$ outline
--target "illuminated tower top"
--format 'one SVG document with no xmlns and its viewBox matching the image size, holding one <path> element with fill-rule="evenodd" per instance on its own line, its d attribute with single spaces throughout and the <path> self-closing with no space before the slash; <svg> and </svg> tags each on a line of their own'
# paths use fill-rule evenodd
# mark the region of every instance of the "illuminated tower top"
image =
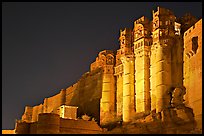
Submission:
<svg viewBox="0 0 204 136">
<path fill-rule="evenodd" d="M 121 49 L 117 50 L 116 59 L 116 65 L 120 65 L 122 63 L 120 59 L 121 56 L 133 54 L 132 49 L 132 30 L 129 28 L 125 28 L 123 31 L 121 28 L 120 33 L 119 41 L 120 47 L 120 48 Z"/>
<path fill-rule="evenodd" d="M 120 30 L 120 35 L 119 39 L 120 43 L 120 47 L 121 49 L 126 48 L 131 48 L 131 38 L 132 30 L 129 28 L 125 28 L 124 30 Z"/>
<path fill-rule="evenodd" d="M 150 37 L 151 32 L 150 28 L 149 21 L 145 16 L 142 16 L 142 17 L 138 19 L 134 22 L 133 37 L 134 41 L 133 39 L 134 42 L 140 39 L 140 38 L 149 37 Z"/>
<path fill-rule="evenodd" d="M 158 6 L 156 13 L 153 9 L 153 20 L 152 24 L 153 40 L 154 42 L 158 42 L 158 40 L 165 39 L 167 39 L 171 37 L 175 36 L 175 20 L 176 18 L 172 11 L 171 11 L 168 9 L 163 8 L 159 7 Z"/>
</svg>

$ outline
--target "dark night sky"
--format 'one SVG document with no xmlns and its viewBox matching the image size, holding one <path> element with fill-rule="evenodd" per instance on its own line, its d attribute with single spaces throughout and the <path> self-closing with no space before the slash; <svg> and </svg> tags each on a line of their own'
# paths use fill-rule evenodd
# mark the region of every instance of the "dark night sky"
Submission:
<svg viewBox="0 0 204 136">
<path fill-rule="evenodd" d="M 118 39 L 120 28 L 129 27 L 133 28 L 133 21 L 144 15 L 151 20 L 152 18 L 152 10 L 156 10 L 156 6 L 160 6 L 172 10 L 177 17 L 180 17 L 186 13 L 189 12 L 199 19 L 202 17 L 202 2 L 167 2 L 159 3 L 141 2 L 129 3 L 122 2 L 114 3 L 101 3 L 97 2 L 93 3 L 85 2 L 87 3 L 73 3 L 69 2 L 63 3 L 50 2 L 50 3 L 19 2 L 17 3 L 2 3 L 2 129 L 13 129 L 15 126 L 15 119 L 20 119 L 24 111 L 25 105 L 32 106 L 42 103 L 44 98 L 52 96 L 58 93 L 63 87 L 64 89 L 76 82 L 80 79 L 81 75 L 89 70 L 89 66 L 95 59 L 99 51 L 106 49 L 115 50 L 119 48 Z"/>
</svg>

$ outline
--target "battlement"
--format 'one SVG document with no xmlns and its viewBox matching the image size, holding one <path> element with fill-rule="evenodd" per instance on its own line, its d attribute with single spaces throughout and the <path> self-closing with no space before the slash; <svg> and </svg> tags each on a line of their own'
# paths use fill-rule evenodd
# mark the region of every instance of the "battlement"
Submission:
<svg viewBox="0 0 204 136">
<path fill-rule="evenodd" d="M 123 28 L 125 29 L 120 29 L 120 36 L 126 36 L 126 34 L 130 34 L 132 30 L 130 29 L 132 28 Z"/>
<path fill-rule="evenodd" d="M 184 37 L 188 36 L 191 32 L 192 31 L 197 28 L 201 28 L 200 27 L 202 24 L 202 18 L 193 25 L 186 31 L 184 33 Z"/>
<path fill-rule="evenodd" d="M 139 24 L 144 24 L 149 23 L 149 19 L 147 17 L 143 16 L 141 17 L 134 22 L 134 25 Z"/>
<path fill-rule="evenodd" d="M 126 47 L 130 47 L 131 46 L 131 42 L 132 30 L 129 28 L 125 28 L 123 31 L 121 28 L 120 32 L 120 36 L 119 39 L 121 47 L 122 49 L 124 45 L 125 48 Z"/>
<path fill-rule="evenodd" d="M 202 27 L 202 19 L 201 19 L 192 26 L 185 32 L 184 33 L 184 43 L 185 53 L 184 51 L 186 57 L 190 58 L 196 54 L 198 49 L 200 48 L 199 46 L 200 44 L 198 43 L 201 43 L 201 39 L 202 38 L 198 37 L 198 32 L 201 33 L 202 36 L 202 30 L 200 30 L 200 27 Z"/>
<path fill-rule="evenodd" d="M 153 16 L 163 15 L 167 16 L 170 15 L 174 15 L 174 14 L 171 10 L 161 7 L 158 6 L 157 9 L 157 11 L 152 10 L 154 11 L 152 11 Z"/>
</svg>

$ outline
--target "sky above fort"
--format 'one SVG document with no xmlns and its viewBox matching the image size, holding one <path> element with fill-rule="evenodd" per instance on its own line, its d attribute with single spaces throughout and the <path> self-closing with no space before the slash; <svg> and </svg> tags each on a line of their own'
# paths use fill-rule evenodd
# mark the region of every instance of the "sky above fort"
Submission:
<svg viewBox="0 0 204 136">
<path fill-rule="evenodd" d="M 152 21 L 152 10 L 156 10 L 158 5 L 159 6 L 172 10 L 177 17 L 181 17 L 186 13 L 190 13 L 199 19 L 202 17 L 202 2 L 164 2 L 160 3 L 142 2 L 116 2 L 109 2 L 105 3 L 97 2 L 76 2 L 78 3 L 68 2 L 65 3 L 61 2 L 39 2 L 41 3 L 33 2 L 8 2 L 10 3 L 4 2 L 2 5 L 2 129 L 13 129 L 15 126 L 15 119 L 20 119 L 24 111 L 25 106 L 34 106 L 43 103 L 43 99 L 54 95 L 60 92 L 61 89 L 65 89 L 78 81 L 85 72 L 89 71 L 90 65 L 95 59 L 99 52 L 106 49 L 116 51 L 119 47 L 118 36 L 119 38 L 119 30 L 126 27 L 133 28 L 133 22 L 144 15 Z"/>
</svg>

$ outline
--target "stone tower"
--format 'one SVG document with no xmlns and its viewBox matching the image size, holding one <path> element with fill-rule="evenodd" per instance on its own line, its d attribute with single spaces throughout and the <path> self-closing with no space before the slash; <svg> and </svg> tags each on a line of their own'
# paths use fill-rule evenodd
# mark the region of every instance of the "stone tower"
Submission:
<svg viewBox="0 0 204 136">
<path fill-rule="evenodd" d="M 151 103 L 150 102 L 150 78 L 149 80 L 150 74 L 150 49 L 152 41 L 151 37 L 151 33 L 150 26 L 149 22 L 147 18 L 143 16 L 134 22 L 133 35 L 134 52 L 135 56 L 135 86 L 136 96 L 135 100 L 136 106 L 136 111 L 137 113 L 142 112 L 149 112 L 150 110 Z"/>
<path fill-rule="evenodd" d="M 153 42 L 151 47 L 151 51 L 150 72 L 150 83 L 151 99 L 151 110 L 156 110 L 156 113 L 160 112 L 169 105 L 169 103 L 170 97 L 168 93 L 171 87 L 172 82 L 171 71 L 171 57 L 172 59 L 171 53 L 171 49 L 173 45 L 174 41 L 175 31 L 174 25 L 175 27 L 175 17 L 173 13 L 169 10 L 164 8 L 158 7 L 156 12 L 153 11 L 152 32 L 152 36 Z"/>
<path fill-rule="evenodd" d="M 135 111 L 135 100 L 134 81 L 134 56 L 132 50 L 132 33 L 131 29 L 129 29 L 125 28 L 124 30 L 120 30 L 120 35 L 119 39 L 120 43 L 120 49 L 117 51 L 116 58 L 115 74 L 117 82 L 117 92 L 116 90 L 117 98 L 117 103 L 116 101 L 117 109 L 117 115 L 118 117 L 122 117 L 122 119 L 124 122 L 128 122 L 130 121 L 131 113 L 132 115 Z"/>
<path fill-rule="evenodd" d="M 113 52 L 108 50 L 105 50 L 100 52 L 95 62 L 91 64 L 91 71 L 97 68 L 102 68 L 103 72 L 102 83 L 102 91 L 100 103 L 100 123 L 101 125 L 105 125 L 106 123 L 112 119 L 114 119 L 115 113 L 115 86 L 114 67 L 114 56 Z"/>
</svg>

